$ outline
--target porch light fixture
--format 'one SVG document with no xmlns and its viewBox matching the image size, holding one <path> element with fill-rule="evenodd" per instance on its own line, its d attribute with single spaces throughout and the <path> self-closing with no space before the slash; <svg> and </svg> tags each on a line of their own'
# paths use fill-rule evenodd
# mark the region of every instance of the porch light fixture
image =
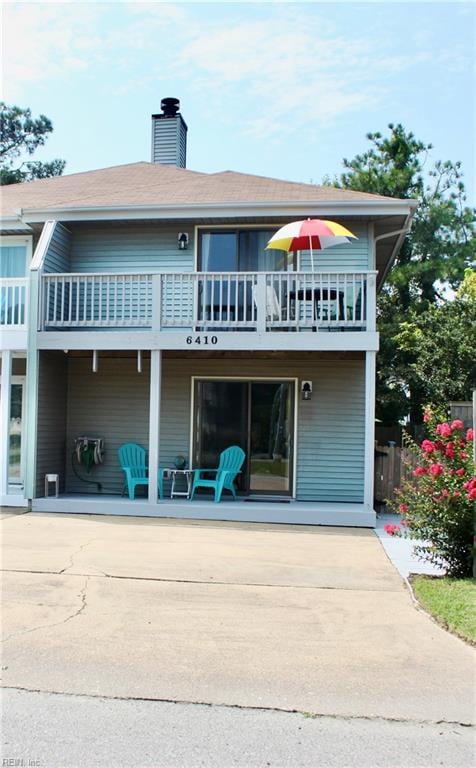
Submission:
<svg viewBox="0 0 476 768">
<path fill-rule="evenodd" d="M 310 381 L 302 381 L 301 386 L 301 391 L 303 401 L 307 401 L 311 400 L 312 394 L 312 382 Z"/>
<path fill-rule="evenodd" d="M 183 250 L 187 249 L 188 245 L 189 239 L 188 233 L 183 232 L 178 234 L 178 248 L 179 250 Z"/>
</svg>

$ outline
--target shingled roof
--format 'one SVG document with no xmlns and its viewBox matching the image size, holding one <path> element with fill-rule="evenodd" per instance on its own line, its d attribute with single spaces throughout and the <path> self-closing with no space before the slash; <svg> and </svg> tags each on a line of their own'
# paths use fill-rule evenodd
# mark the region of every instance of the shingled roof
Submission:
<svg viewBox="0 0 476 768">
<path fill-rule="evenodd" d="M 324 186 L 299 183 L 229 171 L 208 174 L 156 163 L 140 162 L 124 165 L 1 187 L 1 215 L 13 217 L 19 210 L 40 209 L 44 211 L 62 209 L 105 207 L 178 205 L 232 203 L 264 203 L 300 201 L 344 202 L 387 201 L 393 198 Z"/>
</svg>

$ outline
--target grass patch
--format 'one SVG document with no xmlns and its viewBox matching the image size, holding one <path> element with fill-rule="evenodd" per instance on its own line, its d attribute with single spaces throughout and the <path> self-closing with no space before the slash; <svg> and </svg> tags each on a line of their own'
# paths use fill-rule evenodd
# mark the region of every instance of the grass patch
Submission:
<svg viewBox="0 0 476 768">
<path fill-rule="evenodd" d="M 411 580 L 415 595 L 422 606 L 429 613 L 441 624 L 450 631 L 476 645 L 476 579 L 454 579 L 446 577 L 434 578 L 423 576 L 416 576 Z"/>
</svg>

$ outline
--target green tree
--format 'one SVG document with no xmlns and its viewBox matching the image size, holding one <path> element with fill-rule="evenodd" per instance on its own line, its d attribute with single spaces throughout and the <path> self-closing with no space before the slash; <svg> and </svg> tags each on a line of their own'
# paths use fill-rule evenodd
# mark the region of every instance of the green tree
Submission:
<svg viewBox="0 0 476 768">
<path fill-rule="evenodd" d="M 400 323 L 399 331 L 394 340 L 402 354 L 407 354 L 409 360 L 407 377 L 413 387 L 418 389 L 425 401 L 444 406 L 452 400 L 470 400 L 472 391 L 476 385 L 476 359 L 474 348 L 476 321 L 476 299 L 468 295 L 462 295 L 440 305 L 432 305 L 422 314 L 412 314 L 409 319 Z"/>
<path fill-rule="evenodd" d="M 419 203 L 410 233 L 406 238 L 378 301 L 378 321 L 381 334 L 381 348 L 378 360 L 377 385 L 377 415 L 386 424 L 394 423 L 409 414 L 414 423 L 421 421 L 422 407 L 427 400 L 424 383 L 415 373 L 416 351 L 412 345 L 401 343 L 400 326 L 439 303 L 446 304 L 448 288 L 457 289 L 463 278 L 465 268 L 470 267 L 476 248 L 476 212 L 467 206 L 460 162 L 436 162 L 426 171 L 431 145 L 418 140 L 400 124 L 389 124 L 389 133 L 385 137 L 380 133 L 367 133 L 371 148 L 351 160 L 344 159 L 344 173 L 332 183 L 336 186 L 404 199 L 415 198 Z"/>
<path fill-rule="evenodd" d="M 65 165 L 65 161 L 58 159 L 47 162 L 21 160 L 24 157 L 32 156 L 36 149 L 44 145 L 53 128 L 51 121 L 46 116 L 41 115 L 37 118 L 32 118 L 31 110 L 5 104 L 0 101 L 0 184 L 5 185 L 49 177 L 62 175 Z"/>
</svg>

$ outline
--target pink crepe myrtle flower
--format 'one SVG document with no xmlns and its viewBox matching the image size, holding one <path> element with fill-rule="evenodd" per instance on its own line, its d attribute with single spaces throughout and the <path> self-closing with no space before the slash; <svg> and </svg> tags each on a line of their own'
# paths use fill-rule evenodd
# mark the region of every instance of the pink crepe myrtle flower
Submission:
<svg viewBox="0 0 476 768">
<path fill-rule="evenodd" d="M 416 477 L 417 477 L 421 475 L 427 474 L 427 469 L 424 467 L 418 467 L 413 471 L 413 475 Z"/>
<path fill-rule="evenodd" d="M 476 488 L 476 477 L 471 478 L 471 479 L 464 483 L 463 488 L 467 490 L 472 490 L 470 489 Z"/>
<path fill-rule="evenodd" d="M 451 424 L 451 430 L 462 430 L 464 427 L 463 421 L 459 419 L 455 419 Z"/>
<path fill-rule="evenodd" d="M 439 475 L 443 474 L 443 468 L 441 464 L 437 463 L 430 465 L 429 472 L 431 472 L 429 473 L 435 477 Z"/>
<path fill-rule="evenodd" d="M 464 476 L 465 472 L 465 469 L 463 468 L 458 468 L 455 472 L 456 475 L 462 477 L 460 476 Z"/>
<path fill-rule="evenodd" d="M 438 424 L 436 428 L 436 433 L 443 437 L 449 437 L 451 434 L 451 428 L 449 424 L 445 422 L 446 423 Z"/>
<path fill-rule="evenodd" d="M 395 524 L 387 524 L 383 526 L 385 531 L 388 535 L 392 536 L 396 535 L 400 530 L 400 526 Z"/>
<path fill-rule="evenodd" d="M 471 500 L 476 500 L 476 487 L 474 487 L 470 489 L 468 493 L 468 499 Z"/>
<path fill-rule="evenodd" d="M 454 458 L 455 454 L 455 450 L 453 442 L 449 442 L 446 447 L 445 452 L 445 456 L 448 458 Z"/>
<path fill-rule="evenodd" d="M 431 410 L 429 409 L 425 409 L 423 419 L 424 423 L 428 423 L 433 415 Z"/>
<path fill-rule="evenodd" d="M 474 438 L 474 432 L 472 428 L 469 428 L 466 433 L 465 437 L 467 442 L 472 442 Z"/>
<path fill-rule="evenodd" d="M 403 515 L 407 513 L 408 511 L 408 507 L 407 505 L 402 503 L 402 504 L 399 505 L 399 512 Z"/>
<path fill-rule="evenodd" d="M 434 452 L 435 448 L 435 444 L 431 441 L 427 439 L 426 439 L 422 442 L 421 446 L 424 452 L 428 454 L 430 454 Z"/>
</svg>

